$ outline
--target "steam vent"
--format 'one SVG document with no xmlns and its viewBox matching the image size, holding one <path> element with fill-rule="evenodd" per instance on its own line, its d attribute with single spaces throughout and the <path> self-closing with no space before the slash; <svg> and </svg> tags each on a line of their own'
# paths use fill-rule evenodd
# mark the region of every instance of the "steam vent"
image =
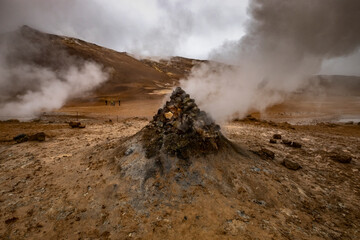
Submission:
<svg viewBox="0 0 360 240">
<path fill-rule="evenodd" d="M 187 159 L 191 156 L 199 156 L 217 152 L 221 146 L 221 142 L 224 138 L 220 132 L 220 128 L 205 112 L 200 110 L 193 99 L 183 90 L 178 86 L 170 97 L 170 101 L 167 101 L 163 108 L 160 108 L 149 124 L 144 130 L 143 139 L 143 145 L 146 151 L 146 157 L 151 158 L 163 154 L 167 154 L 171 156 L 175 156 L 181 159 Z"/>
</svg>

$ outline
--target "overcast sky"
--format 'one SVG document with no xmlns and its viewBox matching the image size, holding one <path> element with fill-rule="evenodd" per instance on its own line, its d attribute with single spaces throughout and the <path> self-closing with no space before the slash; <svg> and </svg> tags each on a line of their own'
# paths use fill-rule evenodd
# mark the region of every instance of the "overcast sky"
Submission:
<svg viewBox="0 0 360 240">
<path fill-rule="evenodd" d="M 245 33 L 245 28 L 248 18 L 247 12 L 248 0 L 105 0 L 0 0 L 0 32 L 11 31 L 24 24 L 51 33 L 70 36 L 78 38 L 120 51 L 126 51 L 134 54 L 156 56 L 172 56 L 176 55 L 194 58 L 207 59 L 211 51 L 219 47 L 224 43 L 239 40 Z M 360 55 L 359 51 L 349 57 L 344 57 L 325 62 L 321 73 L 355 75 L 360 75 L 359 59 Z"/>
<path fill-rule="evenodd" d="M 199 58 L 206 58 L 210 50 L 221 45 L 226 40 L 237 40 L 245 33 L 243 27 L 246 17 L 247 0 L 194 0 L 190 1 L 182 0 L 80 0 L 73 1 L 60 0 L 1 0 L 1 31 L 13 30 L 24 24 L 52 33 L 66 35 L 75 37 L 120 51 L 124 51 L 147 55 L 178 55 Z"/>
</svg>

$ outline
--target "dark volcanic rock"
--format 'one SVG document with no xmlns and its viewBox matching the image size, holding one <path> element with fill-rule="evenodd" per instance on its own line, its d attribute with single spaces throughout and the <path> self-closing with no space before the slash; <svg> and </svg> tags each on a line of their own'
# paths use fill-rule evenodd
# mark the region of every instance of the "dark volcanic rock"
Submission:
<svg viewBox="0 0 360 240">
<path fill-rule="evenodd" d="M 289 146 L 291 146 L 292 141 L 284 139 L 283 141 L 282 139 L 282 144 Z"/>
<path fill-rule="evenodd" d="M 25 134 L 20 134 L 16 136 L 12 139 L 18 143 L 20 143 L 25 142 L 29 140 L 29 137 Z"/>
<path fill-rule="evenodd" d="M 291 170 L 297 170 L 301 168 L 301 166 L 296 162 L 288 159 L 284 159 L 282 163 L 282 165 L 283 165 L 287 168 Z"/>
<path fill-rule="evenodd" d="M 20 134 L 13 138 L 17 143 L 20 143 L 28 141 L 45 141 L 45 134 L 44 132 L 41 132 L 31 135 L 24 134 Z"/>
<path fill-rule="evenodd" d="M 278 142 L 274 139 L 270 139 L 270 141 L 269 142 L 273 144 L 276 144 Z"/>
<path fill-rule="evenodd" d="M 274 159 L 275 157 L 275 153 L 268 149 L 264 148 L 263 148 L 259 151 L 255 152 L 258 156 L 261 156 L 259 157 L 265 160 L 268 159 Z"/>
<path fill-rule="evenodd" d="M 29 137 L 29 141 L 45 141 L 45 134 L 44 132 L 40 132 L 33 135 L 30 135 Z"/>
<path fill-rule="evenodd" d="M 143 145 L 145 149 L 147 158 L 151 158 L 160 154 L 161 151 L 172 156 L 175 156 L 181 159 L 187 159 L 191 156 L 195 156 L 202 154 L 214 153 L 218 150 L 221 144 L 221 139 L 225 139 L 220 132 L 220 128 L 204 111 L 200 111 L 194 100 L 179 87 L 175 89 L 170 97 L 170 101 L 167 101 L 163 108 L 159 109 L 157 113 L 153 118 L 149 125 L 144 128 L 144 132 L 142 137 Z"/>
<path fill-rule="evenodd" d="M 295 148 L 301 148 L 302 146 L 300 143 L 288 140 L 284 140 L 286 139 L 282 140 L 282 143 L 287 146 Z"/>
<path fill-rule="evenodd" d="M 342 163 L 350 163 L 352 159 L 352 157 L 351 156 L 344 153 L 334 153 L 334 152 L 330 154 L 330 158 L 335 161 Z"/>
<path fill-rule="evenodd" d="M 273 139 L 280 139 L 283 137 L 279 134 L 274 134 L 273 137 Z"/>
<path fill-rule="evenodd" d="M 72 128 L 85 128 L 85 125 L 84 125 L 79 122 L 71 122 L 73 121 L 69 122 L 69 126 Z"/>
</svg>

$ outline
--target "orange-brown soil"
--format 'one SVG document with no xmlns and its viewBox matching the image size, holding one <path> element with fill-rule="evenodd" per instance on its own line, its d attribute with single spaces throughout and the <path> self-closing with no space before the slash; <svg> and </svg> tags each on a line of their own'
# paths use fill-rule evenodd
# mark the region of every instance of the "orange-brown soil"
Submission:
<svg viewBox="0 0 360 240">
<path fill-rule="evenodd" d="M 302 124 L 298 125 L 251 120 L 237 121 L 223 124 L 222 133 L 236 146 L 238 151 L 224 151 L 198 158 L 192 157 L 189 162 L 181 162 L 169 156 L 162 174 L 148 167 L 150 160 L 146 159 L 137 134 L 149 121 L 162 104 L 164 95 L 182 78 L 187 76 L 193 66 L 204 61 L 181 58 L 173 58 L 168 61 L 137 60 L 125 53 L 120 53 L 76 39 L 46 34 L 24 27 L 20 32 L 31 42 L 39 43 L 40 57 L 28 61 L 49 67 L 58 66 L 58 62 L 42 61 L 60 49 L 77 58 L 98 62 L 109 71 L 109 80 L 84 99 L 74 99 L 60 110 L 42 115 L 36 122 L 0 122 L 0 239 L 355 239 L 360 239 L 360 126 L 355 124 L 315 123 L 326 121 L 356 120 L 359 116 L 359 99 L 355 97 L 325 98 L 305 98 L 296 95 L 283 104 L 275 106 L 260 115 L 262 119 Z M 32 134 L 43 131 L 47 136 L 44 142 L 30 141 L 18 144 L 11 139 L 20 133 Z M 282 138 L 300 143 L 302 148 L 292 148 L 280 143 L 268 143 L 273 134 L 281 134 Z M 338 163 L 329 157 L 334 153 L 353 157 L 349 164 Z M 299 170 L 290 170 L 281 164 L 285 158 L 302 166 Z M 275 154 L 274 158 L 262 159 L 255 154 L 261 152 L 262 147 Z M 87 126 L 82 129 L 71 129 L 68 121 L 80 121 Z M 105 100 L 114 101 L 121 100 L 121 106 L 105 106 Z M 166 165 L 170 170 L 166 174 Z"/>
<path fill-rule="evenodd" d="M 228 152 L 222 152 L 202 158 L 194 158 L 186 169 L 179 168 L 179 182 L 166 182 L 166 177 L 154 174 L 142 185 L 138 183 L 131 167 L 132 162 L 143 161 L 141 149 L 136 149 L 127 157 L 123 152 L 132 146 L 137 146 L 136 138 L 131 137 L 144 127 L 159 105 L 152 101 L 144 102 L 123 103 L 119 106 L 65 107 L 64 111 L 80 111 L 79 116 L 55 114 L 42 116 L 41 120 L 36 122 L 0 122 L 0 239 L 7 239 L 360 239 L 360 215 L 360 126 L 339 124 L 297 125 L 277 124 L 260 121 L 236 121 L 222 125 L 222 132 L 234 143 L 250 153 L 246 156 Z M 21 133 L 31 134 L 41 131 L 46 133 L 46 142 L 27 142 L 16 144 L 11 138 Z M 283 138 L 302 143 L 302 149 L 290 148 L 280 143 L 270 144 L 269 139 L 276 133 L 281 134 Z M 329 159 L 329 153 L 335 151 L 353 156 L 350 164 L 343 164 Z M 262 147 L 275 152 L 275 158 L 263 160 L 250 152 L 258 152 Z M 285 168 L 281 163 L 285 158 L 297 162 L 302 168 L 296 171 Z M 66 122 L 77 119 L 86 125 L 86 129 L 72 129 Z M 123 115 L 117 122 L 116 115 Z"/>
</svg>

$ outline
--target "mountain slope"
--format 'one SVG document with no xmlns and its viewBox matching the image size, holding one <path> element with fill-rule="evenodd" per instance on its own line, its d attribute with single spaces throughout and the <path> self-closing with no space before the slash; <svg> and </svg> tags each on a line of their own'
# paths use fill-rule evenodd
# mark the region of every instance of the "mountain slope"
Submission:
<svg viewBox="0 0 360 240">
<path fill-rule="evenodd" d="M 49 68 L 55 71 L 73 65 L 77 65 L 84 61 L 92 61 L 98 63 L 103 66 L 105 71 L 109 72 L 109 79 L 94 91 L 93 98 L 105 98 L 115 96 L 122 99 L 145 98 L 152 97 L 151 93 L 170 89 L 177 84 L 179 79 L 185 77 L 190 71 L 193 66 L 202 62 L 184 58 L 177 57 L 157 62 L 150 60 L 144 60 L 140 61 L 129 55 L 125 52 L 119 52 L 74 38 L 44 33 L 24 25 L 17 31 L 1 35 L 0 40 L 5 45 L 11 44 L 7 59 L 10 63 L 15 64 L 19 62 L 36 65 Z M 62 58 L 65 55 L 69 55 L 72 59 Z"/>
</svg>

